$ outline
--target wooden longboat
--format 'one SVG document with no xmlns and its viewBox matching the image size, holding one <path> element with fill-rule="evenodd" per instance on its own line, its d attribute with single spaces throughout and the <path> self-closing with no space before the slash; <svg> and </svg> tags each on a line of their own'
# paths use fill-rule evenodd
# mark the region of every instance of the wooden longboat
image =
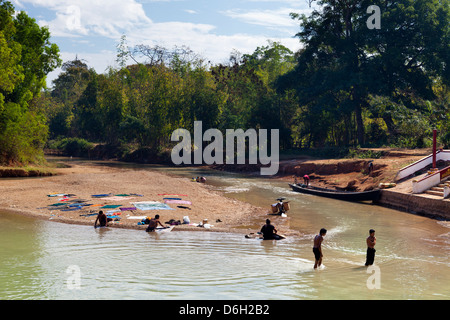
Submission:
<svg viewBox="0 0 450 320">
<path fill-rule="evenodd" d="M 359 202 L 360 201 L 376 201 L 379 199 L 381 190 L 380 189 L 376 189 L 368 191 L 357 192 L 347 191 L 341 191 L 311 186 L 311 185 L 307 186 L 303 184 L 288 184 L 294 191 L 307 194 L 330 198 L 347 201 Z"/>
</svg>

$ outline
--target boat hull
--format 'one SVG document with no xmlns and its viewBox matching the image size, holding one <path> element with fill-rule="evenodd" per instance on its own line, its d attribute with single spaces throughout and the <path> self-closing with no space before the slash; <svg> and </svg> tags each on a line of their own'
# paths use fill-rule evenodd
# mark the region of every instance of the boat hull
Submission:
<svg viewBox="0 0 450 320">
<path fill-rule="evenodd" d="M 288 184 L 292 189 L 297 192 L 335 199 L 347 201 L 357 202 L 364 201 L 376 201 L 379 199 L 381 191 L 379 189 L 371 190 L 372 191 L 355 192 L 337 191 L 329 189 L 321 188 L 310 186 L 306 187 L 306 185 L 298 184 Z"/>
</svg>

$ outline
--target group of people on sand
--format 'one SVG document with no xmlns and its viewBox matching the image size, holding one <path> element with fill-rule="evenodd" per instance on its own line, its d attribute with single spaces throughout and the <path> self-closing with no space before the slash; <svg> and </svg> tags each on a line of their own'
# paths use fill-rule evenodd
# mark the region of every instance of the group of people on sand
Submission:
<svg viewBox="0 0 450 320">
<path fill-rule="evenodd" d="M 312 250 L 315 258 L 314 269 L 316 269 L 321 266 L 323 257 L 322 248 L 322 243 L 327 232 L 326 228 L 321 228 L 318 234 L 314 237 L 313 246 Z M 369 237 L 366 238 L 367 249 L 365 266 L 373 265 L 375 257 L 375 247 L 376 243 L 375 230 L 370 228 L 369 233 Z M 272 225 L 270 220 L 268 218 L 265 225 L 261 228 L 261 232 L 264 240 L 278 240 L 281 238 L 277 233 L 277 229 Z"/>
</svg>

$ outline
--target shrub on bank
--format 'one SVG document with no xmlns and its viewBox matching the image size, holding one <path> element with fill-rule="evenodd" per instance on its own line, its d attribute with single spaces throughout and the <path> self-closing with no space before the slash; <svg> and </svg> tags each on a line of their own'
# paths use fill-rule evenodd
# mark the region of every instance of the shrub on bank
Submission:
<svg viewBox="0 0 450 320">
<path fill-rule="evenodd" d="M 55 140 L 49 141 L 48 145 L 50 149 L 56 149 L 68 156 L 85 156 L 94 148 L 94 144 L 84 139 L 80 138 L 64 138 L 60 140 Z"/>
</svg>

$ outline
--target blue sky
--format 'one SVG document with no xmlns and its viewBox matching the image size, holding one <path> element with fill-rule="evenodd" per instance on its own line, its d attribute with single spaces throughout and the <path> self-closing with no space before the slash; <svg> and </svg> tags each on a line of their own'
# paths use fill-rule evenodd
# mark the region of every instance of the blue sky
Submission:
<svg viewBox="0 0 450 320">
<path fill-rule="evenodd" d="M 259 46 L 267 45 L 267 40 L 278 41 L 294 51 L 300 49 L 300 43 L 294 36 L 299 30 L 298 23 L 289 17 L 289 12 L 306 13 L 311 11 L 306 0 L 229 0 L 225 1 L 211 0 L 43 0 L 10 0 L 18 11 L 24 10 L 42 26 L 48 26 L 52 35 L 52 41 L 58 45 L 61 51 L 61 56 L 64 61 L 73 60 L 75 56 L 86 61 L 89 66 L 95 68 L 98 73 L 103 73 L 108 66 L 116 66 L 116 46 L 124 33 L 127 38 L 127 45 L 131 47 L 138 44 L 152 45 L 156 44 L 170 49 L 176 46 L 187 46 L 195 52 L 213 63 L 226 62 L 234 49 L 242 53 L 251 53 Z M 59 69 L 48 75 L 48 84 L 60 73 Z"/>
</svg>

